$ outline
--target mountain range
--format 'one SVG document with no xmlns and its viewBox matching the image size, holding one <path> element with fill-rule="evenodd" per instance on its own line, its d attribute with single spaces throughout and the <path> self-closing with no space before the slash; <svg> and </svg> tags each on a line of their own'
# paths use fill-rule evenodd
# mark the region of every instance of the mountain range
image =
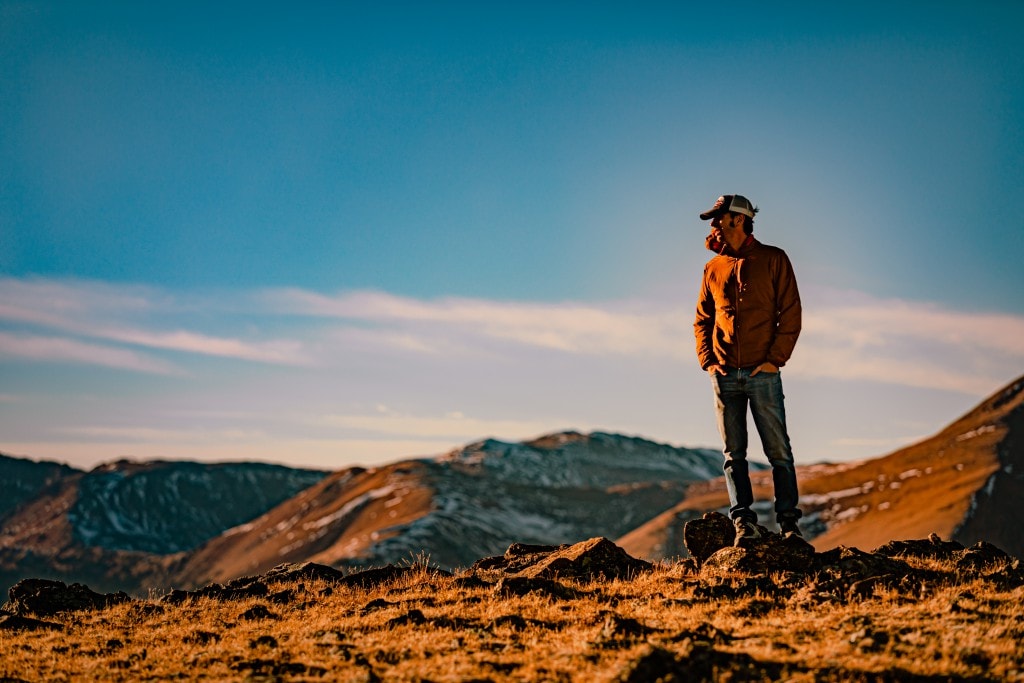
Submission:
<svg viewBox="0 0 1024 683">
<path fill-rule="evenodd" d="M 467 567 L 479 558 L 502 553 L 512 543 L 555 545 L 601 536 L 612 539 L 634 556 L 655 560 L 684 555 L 680 531 L 685 521 L 728 506 L 718 450 L 681 448 L 626 435 L 567 431 L 520 443 L 485 439 L 436 457 L 412 459 L 372 468 L 352 467 L 330 473 L 257 463 L 115 462 L 84 472 L 61 464 L 0 456 L 0 590 L 27 576 L 85 582 L 100 589 L 134 592 L 196 586 L 263 572 L 281 563 L 312 561 L 348 569 L 421 559 L 446 568 Z M 1024 530 L 1012 523 L 1015 503 L 1024 492 L 1024 380 L 1016 380 L 935 435 L 884 456 L 855 462 L 798 465 L 804 533 L 820 551 L 841 545 L 873 548 L 893 539 L 923 537 L 935 533 L 968 545 L 984 539 L 1019 557 L 1024 556 Z M 751 470 L 762 523 L 770 526 L 771 474 L 762 464 Z"/>
<path fill-rule="evenodd" d="M 137 590 L 172 579 L 174 565 L 188 551 L 212 537 L 274 507 L 323 479 L 328 473 L 259 463 L 207 464 L 161 461 L 139 463 L 123 460 L 103 465 L 87 472 L 49 462 L 38 462 L 0 455 L 0 492 L 4 493 L 0 507 L 0 589 L 27 576 L 91 582 L 109 589 L 124 587 Z"/>
<path fill-rule="evenodd" d="M 248 524 L 226 532 L 192 553 L 178 570 L 179 579 L 196 585 L 266 570 L 282 562 L 312 561 L 332 565 L 373 565 L 412 559 L 422 554 L 443 567 L 465 567 L 482 557 L 503 553 L 510 543 L 545 544 L 573 542 L 597 536 L 618 537 L 684 498 L 688 486 L 720 474 L 720 454 L 710 450 L 692 450 L 614 434 L 565 432 L 522 443 L 509 443 L 491 439 L 474 443 L 436 458 L 405 461 L 373 469 L 344 469 Z"/>
</svg>

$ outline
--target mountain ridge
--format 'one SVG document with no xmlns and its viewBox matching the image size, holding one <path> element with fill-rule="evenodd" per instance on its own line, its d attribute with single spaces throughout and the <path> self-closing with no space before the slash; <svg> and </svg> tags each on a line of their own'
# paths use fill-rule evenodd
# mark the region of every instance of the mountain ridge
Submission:
<svg viewBox="0 0 1024 683">
<path fill-rule="evenodd" d="M 229 579 L 243 573 L 259 573 L 281 562 L 313 561 L 325 564 L 362 566 L 392 562 L 425 553 L 442 567 L 465 566 L 479 557 L 500 553 L 512 542 L 548 544 L 588 538 L 613 529 L 617 535 L 642 522 L 680 497 L 688 483 L 717 474 L 719 454 L 706 449 L 679 448 L 640 438 L 603 433 L 558 432 L 518 444 L 486 438 L 433 458 L 409 460 L 360 471 L 340 471 L 294 500 L 273 509 L 241 531 L 232 530 L 206 544 L 186 560 L 179 575 L 188 584 Z M 626 452 L 643 455 L 631 460 L 621 456 Z M 276 547 L 270 539 L 281 536 Z"/>
<path fill-rule="evenodd" d="M 162 582 L 181 555 L 214 535 L 249 519 L 321 479 L 327 473 L 259 463 L 230 463 L 204 464 L 185 461 L 113 461 L 85 471 L 50 462 L 37 462 L 3 456 L 0 460 L 0 479 L 12 482 L 12 472 L 25 475 L 21 488 L 34 488 L 34 496 L 9 505 L 0 519 L 0 588 L 19 579 L 29 570 L 47 578 L 91 581 L 98 585 L 139 587 L 149 577 Z"/>
<path fill-rule="evenodd" d="M 610 537 L 632 555 L 654 561 L 684 556 L 681 529 L 685 521 L 728 507 L 719 450 L 681 448 L 631 435 L 564 431 L 521 442 L 482 439 L 437 456 L 400 460 L 374 468 L 352 467 L 333 472 L 311 471 L 296 480 L 295 470 L 259 463 L 206 465 L 195 463 L 114 461 L 84 472 L 46 462 L 20 486 L 22 501 L 0 513 L 0 582 L 12 582 L 29 574 L 129 590 L 172 586 L 188 587 L 263 572 L 283 562 L 312 561 L 338 567 L 365 567 L 424 557 L 444 568 L 464 567 L 478 558 L 502 552 L 510 543 L 557 545 L 597 536 Z M 837 547 L 877 547 L 894 538 L 926 537 L 933 532 L 968 545 L 982 538 L 1017 556 L 1024 555 L 1024 531 L 1009 523 L 1013 502 L 1024 495 L 1024 377 L 1010 383 L 934 435 L 884 456 L 852 462 L 798 465 L 804 535 L 820 550 Z M 291 480 L 288 496 L 247 495 L 247 508 L 206 509 L 210 501 L 241 496 L 257 471 L 265 473 L 274 491 Z M 751 474 L 762 522 L 771 520 L 771 473 L 756 461 Z M 168 523 L 163 515 L 189 510 L 185 529 Z M 27 462 L 2 456 L 0 462 L 25 470 Z M 182 495 L 182 486 L 197 488 L 197 496 Z"/>
</svg>

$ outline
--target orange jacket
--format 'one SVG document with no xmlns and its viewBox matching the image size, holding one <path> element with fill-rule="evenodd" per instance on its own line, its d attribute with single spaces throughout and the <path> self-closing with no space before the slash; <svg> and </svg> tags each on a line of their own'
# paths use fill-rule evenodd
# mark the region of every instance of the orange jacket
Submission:
<svg viewBox="0 0 1024 683">
<path fill-rule="evenodd" d="M 794 272 L 788 257 L 782 249 L 763 244 L 750 236 L 737 253 L 727 246 L 706 264 L 696 310 L 695 329 L 697 355 L 702 369 L 714 364 L 740 368 L 752 368 L 767 361 L 779 367 L 784 366 L 791 356 L 801 329 L 801 304 Z"/>
</svg>

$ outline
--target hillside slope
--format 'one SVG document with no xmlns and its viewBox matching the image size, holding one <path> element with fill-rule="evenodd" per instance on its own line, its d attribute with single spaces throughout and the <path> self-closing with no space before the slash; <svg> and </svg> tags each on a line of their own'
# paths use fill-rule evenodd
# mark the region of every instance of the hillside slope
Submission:
<svg viewBox="0 0 1024 683">
<path fill-rule="evenodd" d="M 160 580 L 181 554 L 229 528 L 245 522 L 322 479 L 327 473 L 256 463 L 204 464 L 185 462 L 158 462 L 138 463 L 122 460 L 85 472 L 49 463 L 33 463 L 37 467 L 26 467 L 25 462 L 6 458 L 0 462 L 0 478 L 12 489 L 24 490 L 40 479 L 40 471 L 52 474 L 44 486 L 36 486 L 35 494 L 18 501 L 0 521 L 0 590 L 26 576 L 66 579 L 131 590 L 151 580 Z"/>
<path fill-rule="evenodd" d="M 0 525 L 6 516 L 15 511 L 20 505 L 37 497 L 48 487 L 79 472 L 69 466 L 53 462 L 40 462 L 22 458 L 11 457 L 0 453 Z"/>
<path fill-rule="evenodd" d="M 282 562 L 312 561 L 336 566 L 390 563 L 426 554 L 432 562 L 448 568 L 465 567 L 480 557 L 502 553 L 510 543 L 563 544 L 601 535 L 622 535 L 680 499 L 688 484 L 718 475 L 717 453 L 681 448 L 613 434 L 565 432 L 522 443 L 508 443 L 490 439 L 461 448 L 438 458 L 407 461 L 368 470 L 356 469 L 341 471 L 250 523 L 226 532 L 189 556 L 175 577 L 183 585 L 196 585 L 264 571 Z"/>
</svg>

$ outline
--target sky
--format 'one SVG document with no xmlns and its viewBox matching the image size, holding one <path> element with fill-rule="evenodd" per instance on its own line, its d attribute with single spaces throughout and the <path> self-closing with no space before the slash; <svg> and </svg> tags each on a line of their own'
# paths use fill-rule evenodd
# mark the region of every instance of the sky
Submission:
<svg viewBox="0 0 1024 683">
<path fill-rule="evenodd" d="M 1024 3 L 1014 0 L 831 3 L 671 2 L 77 3 L 0 0 L 0 452 L 87 468 L 117 459 L 257 460 L 330 470 L 432 455 L 487 437 L 516 441 L 567 429 L 628 434 L 682 446 L 720 448 L 709 381 L 696 362 L 692 326 L 707 227 L 697 216 L 724 193 L 741 193 L 759 205 L 755 237 L 785 249 L 794 265 L 804 305 L 804 330 L 783 375 L 790 432 L 798 464 L 877 457 L 939 430 L 1024 372 L 1024 270 L 1021 265 L 1024 193 Z"/>
</svg>

